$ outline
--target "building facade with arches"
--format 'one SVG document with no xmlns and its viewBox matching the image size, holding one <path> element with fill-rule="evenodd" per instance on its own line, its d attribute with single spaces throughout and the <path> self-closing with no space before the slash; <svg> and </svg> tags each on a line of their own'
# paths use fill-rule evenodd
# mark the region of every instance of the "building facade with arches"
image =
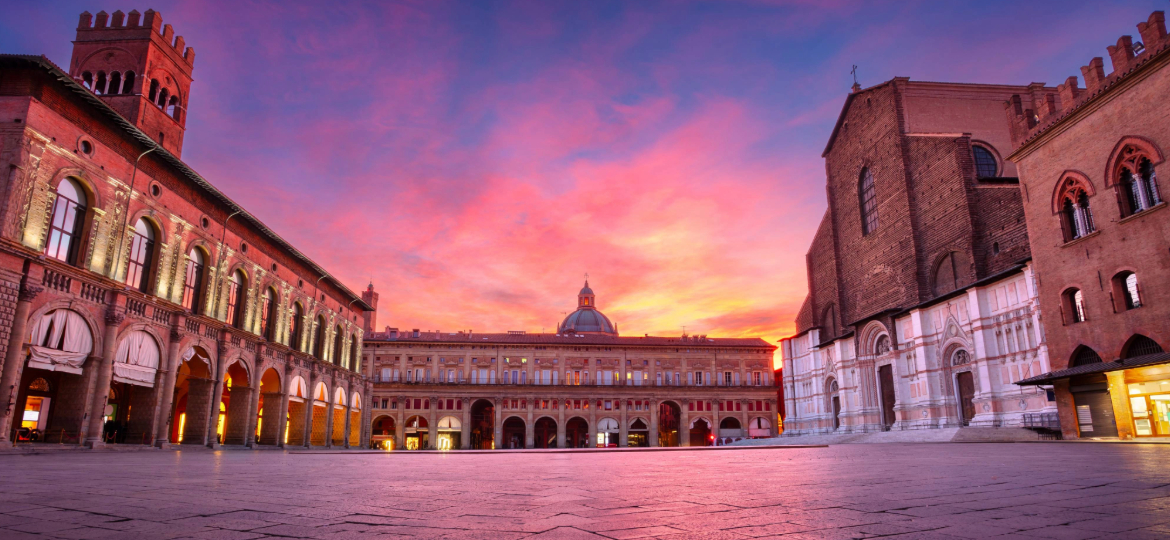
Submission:
<svg viewBox="0 0 1170 540">
<path fill-rule="evenodd" d="M 721 444 L 744 438 L 776 435 L 777 405 L 771 366 L 775 347 L 757 338 L 713 338 L 701 335 L 675 337 L 619 336 L 617 326 L 596 308 L 594 292 L 587 283 L 578 296 L 578 308 L 558 324 L 558 332 L 549 334 L 450 332 L 388 329 L 366 334 L 363 363 L 374 382 L 371 421 L 372 445 L 386 449 L 478 449 L 693 446 Z"/>
<path fill-rule="evenodd" d="M 1045 337 L 1015 163 L 1003 159 L 1011 150 L 1010 127 L 1001 117 L 1003 104 L 1029 86 L 922 82 L 896 78 L 868 89 L 855 85 L 844 105 L 825 150 L 828 207 L 806 256 L 809 293 L 797 316 L 797 334 L 782 341 L 785 433 L 793 434 L 980 426 L 1020 426 L 1027 414 L 1056 411 L 1045 391 L 1012 383 L 1049 370 Z"/>
<path fill-rule="evenodd" d="M 1053 389 L 1059 408 L 1063 437 L 1170 437 L 1170 353 L 1170 260 L 1170 215 L 1167 211 L 1165 179 L 1170 173 L 1165 160 L 1170 149 L 1170 127 L 1166 123 L 1165 93 L 1170 90 L 1170 42 L 1161 10 L 1137 25 L 1138 36 L 1123 36 L 1106 49 L 1113 71 L 1106 76 L 1103 58 L 1093 58 L 1081 70 L 1084 89 L 1074 75 L 1054 90 L 1035 88 L 1011 97 L 1006 110 L 1012 129 L 1014 151 L 1007 157 L 1017 164 L 1024 193 L 1023 206 L 1036 265 L 1043 276 L 1038 298 L 1044 311 L 1053 370 L 1019 383 Z"/>
<path fill-rule="evenodd" d="M 6 197 L 0 204 L 0 401 L 9 404 L 0 419 L 0 445 L 41 442 L 87 445 L 120 444 L 272 445 L 365 446 L 370 384 L 360 375 L 363 315 L 371 306 L 179 160 L 194 53 L 154 11 L 81 16 L 68 72 L 41 57 L 0 55 L 0 162 L 5 172 Z"/>
</svg>

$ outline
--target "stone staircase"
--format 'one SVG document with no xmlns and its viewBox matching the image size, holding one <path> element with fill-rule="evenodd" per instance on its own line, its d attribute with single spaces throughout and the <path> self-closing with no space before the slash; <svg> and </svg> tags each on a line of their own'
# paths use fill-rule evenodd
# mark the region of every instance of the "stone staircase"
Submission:
<svg viewBox="0 0 1170 540">
<path fill-rule="evenodd" d="M 950 428 L 911 430 L 895 430 L 883 432 L 816 434 L 796 436 L 782 436 L 773 438 L 744 440 L 735 442 L 731 446 L 788 445 L 878 444 L 883 443 L 973 443 L 1038 441 L 1042 439 L 1036 432 L 1022 428 L 987 428 L 975 427 L 959 428 Z"/>
</svg>

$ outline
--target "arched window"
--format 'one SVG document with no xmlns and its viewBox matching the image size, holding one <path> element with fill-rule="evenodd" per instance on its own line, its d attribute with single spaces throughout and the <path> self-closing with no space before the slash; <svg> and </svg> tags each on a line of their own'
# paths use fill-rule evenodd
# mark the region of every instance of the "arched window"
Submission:
<svg viewBox="0 0 1170 540">
<path fill-rule="evenodd" d="M 890 338 L 886 335 L 881 335 L 877 340 L 875 344 L 874 350 L 874 354 L 878 356 L 884 355 L 890 351 Z"/>
<path fill-rule="evenodd" d="M 49 238 L 44 252 L 49 256 L 73 265 L 78 264 L 78 252 L 81 244 L 80 237 L 82 232 L 87 203 L 87 197 L 79 184 L 71 179 L 63 179 L 56 189 L 57 196 L 53 209 L 50 225 Z"/>
<path fill-rule="evenodd" d="M 289 346 L 294 349 L 301 350 L 302 336 L 304 320 L 304 310 L 298 302 L 294 302 L 289 323 Z"/>
<path fill-rule="evenodd" d="M 834 338 L 837 334 L 835 314 L 835 305 L 831 305 L 826 308 L 822 316 L 822 328 L 823 334 L 821 338 L 822 343 L 830 338 Z"/>
<path fill-rule="evenodd" d="M 1114 171 L 1117 179 L 1116 186 L 1121 205 L 1121 212 L 1123 216 L 1133 215 L 1150 208 L 1162 202 L 1152 161 L 1148 153 L 1155 150 L 1143 150 L 1132 144 L 1128 144 L 1110 161 L 1116 163 Z"/>
<path fill-rule="evenodd" d="M 188 255 L 188 262 L 184 282 L 182 302 L 183 307 L 195 314 L 199 314 L 203 307 L 203 301 L 204 279 L 206 259 L 201 248 L 192 248 Z"/>
<path fill-rule="evenodd" d="M 1138 308 L 1142 306 L 1141 296 L 1139 290 L 1138 280 L 1135 273 L 1128 271 L 1124 271 L 1119 273 L 1112 278 L 1112 288 L 1116 311 L 1123 311 Z"/>
<path fill-rule="evenodd" d="M 976 145 L 972 147 L 977 176 L 979 178 L 993 178 L 998 176 L 998 162 L 992 152 L 985 147 Z"/>
<path fill-rule="evenodd" d="M 1059 203 L 1061 224 L 1066 242 L 1080 238 L 1095 231 L 1095 225 L 1089 201 L 1090 192 L 1085 181 L 1070 176 L 1062 180 L 1058 197 Z"/>
<path fill-rule="evenodd" d="M 932 278 L 932 291 L 935 297 L 954 291 L 970 282 L 970 263 L 964 252 L 952 251 L 943 256 L 933 269 Z"/>
<path fill-rule="evenodd" d="M 262 300 L 261 309 L 261 334 L 265 339 L 270 341 L 274 340 L 275 328 L 274 317 L 277 312 L 277 296 L 275 290 L 270 287 L 265 290 Z"/>
<path fill-rule="evenodd" d="M 349 362 L 348 368 L 356 372 L 359 369 L 357 352 L 358 348 L 358 342 L 355 334 L 352 334 L 350 339 Z M 454 379 L 448 382 L 455 382 Z M 453 373 L 451 377 L 454 377 Z"/>
<path fill-rule="evenodd" d="M 122 78 L 120 72 L 112 72 L 109 77 L 108 92 L 110 94 L 117 95 L 121 93 Z"/>
<path fill-rule="evenodd" d="M 247 287 L 247 279 L 242 270 L 237 270 L 230 275 L 228 287 L 228 300 L 226 322 L 231 325 L 237 328 L 241 328 L 243 324 L 243 316 Z"/>
<path fill-rule="evenodd" d="M 1136 334 L 1129 339 L 1123 349 L 1121 356 L 1122 360 L 1147 355 L 1160 353 L 1164 352 L 1161 346 L 1149 337 L 1140 334 Z"/>
<path fill-rule="evenodd" d="M 126 94 L 128 95 L 133 93 L 134 85 L 136 81 L 136 74 L 132 71 L 127 71 L 124 76 L 124 80 L 122 84 L 121 94 Z"/>
<path fill-rule="evenodd" d="M 157 98 L 159 87 L 159 83 L 157 79 L 152 79 L 150 83 L 149 89 L 148 98 L 151 102 L 155 102 Z"/>
<path fill-rule="evenodd" d="M 97 95 L 102 95 L 106 93 L 107 83 L 108 83 L 107 78 L 105 72 L 100 71 L 97 73 L 97 77 L 93 92 Z"/>
<path fill-rule="evenodd" d="M 1074 367 L 1096 363 L 1100 363 L 1103 361 L 1098 354 L 1091 348 L 1081 345 L 1074 351 L 1070 365 L 1070 367 Z"/>
<path fill-rule="evenodd" d="M 162 88 L 159 92 L 158 98 L 156 104 L 160 109 L 164 108 L 168 100 L 169 92 L 166 88 Z"/>
<path fill-rule="evenodd" d="M 859 197 L 862 227 L 863 235 L 867 235 L 875 231 L 878 227 L 878 216 L 876 204 L 876 193 L 873 176 L 868 168 L 863 168 L 859 181 Z"/>
<path fill-rule="evenodd" d="M 335 364 L 341 364 L 342 358 L 342 348 L 344 337 L 343 331 L 339 325 L 335 330 L 333 344 L 333 353 L 330 360 Z"/>
<path fill-rule="evenodd" d="M 93 76 L 91 72 L 85 71 L 82 75 L 82 83 L 84 87 L 92 91 L 94 85 L 93 80 Z"/>
<path fill-rule="evenodd" d="M 145 218 L 139 218 L 131 235 L 132 239 L 130 249 L 130 254 L 125 281 L 126 285 L 133 287 L 145 293 L 149 282 L 154 253 L 155 235 L 154 229 Z"/>
<path fill-rule="evenodd" d="M 167 106 L 165 111 L 167 115 L 177 120 L 179 119 L 179 109 L 178 105 L 179 101 L 177 96 L 171 96 L 168 101 Z"/>
<path fill-rule="evenodd" d="M 315 328 L 313 354 L 318 359 L 324 360 L 325 319 L 321 316 L 317 316 Z"/>
<path fill-rule="evenodd" d="M 1068 324 L 1083 322 L 1086 320 L 1086 315 L 1083 296 L 1082 292 L 1078 289 L 1074 288 L 1066 289 L 1062 294 L 1062 305 L 1065 318 Z"/>
</svg>

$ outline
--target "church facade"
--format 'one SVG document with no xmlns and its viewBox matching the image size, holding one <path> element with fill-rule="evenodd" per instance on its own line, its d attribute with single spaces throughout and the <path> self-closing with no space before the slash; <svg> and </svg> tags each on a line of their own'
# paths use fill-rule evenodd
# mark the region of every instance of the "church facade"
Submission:
<svg viewBox="0 0 1170 540">
<path fill-rule="evenodd" d="M 968 426 L 1017 426 L 1030 414 L 1052 414 L 1056 407 L 1045 390 L 1012 383 L 1049 370 L 1046 342 L 1015 164 L 1004 159 L 1012 146 L 1008 123 L 1002 116 L 1003 103 L 1027 88 L 1001 85 L 933 83 L 897 78 L 867 89 L 853 86 L 823 154 L 826 163 L 828 207 L 806 256 L 809 293 L 797 317 L 797 334 L 782 341 L 786 434 L 852 432 Z"/>
<path fill-rule="evenodd" d="M 366 373 L 373 381 L 371 443 L 385 449 L 470 449 L 692 446 L 720 444 L 747 437 L 766 437 L 776 435 L 777 407 L 772 371 L 773 346 L 760 339 L 713 338 L 702 335 L 671 337 L 620 337 L 617 326 L 597 308 L 595 295 L 587 282 L 579 294 L 577 310 L 565 317 L 554 334 L 399 331 L 366 332 L 364 343 Z M 377 305 L 372 287 L 363 295 L 369 303 Z"/>
</svg>

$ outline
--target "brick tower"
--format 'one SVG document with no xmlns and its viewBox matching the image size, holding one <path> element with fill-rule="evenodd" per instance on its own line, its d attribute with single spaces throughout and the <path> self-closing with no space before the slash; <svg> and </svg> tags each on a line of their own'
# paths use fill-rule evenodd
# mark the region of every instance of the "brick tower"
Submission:
<svg viewBox="0 0 1170 540">
<path fill-rule="evenodd" d="M 363 329 L 367 336 L 375 331 L 374 327 L 376 323 L 376 314 L 378 299 L 378 294 L 374 290 L 374 286 L 371 282 L 361 296 L 362 300 L 372 308 L 371 311 L 367 311 L 363 312 Z"/>
<path fill-rule="evenodd" d="M 86 87 L 174 155 L 180 156 L 185 128 L 186 113 L 195 51 L 186 46 L 182 36 L 175 36 L 171 25 L 163 25 L 161 15 L 148 9 L 141 18 L 137 11 L 131 11 L 128 16 L 116 10 L 111 18 L 104 10 L 94 17 L 88 11 L 81 14 L 69 70 L 71 76 Z"/>
</svg>

